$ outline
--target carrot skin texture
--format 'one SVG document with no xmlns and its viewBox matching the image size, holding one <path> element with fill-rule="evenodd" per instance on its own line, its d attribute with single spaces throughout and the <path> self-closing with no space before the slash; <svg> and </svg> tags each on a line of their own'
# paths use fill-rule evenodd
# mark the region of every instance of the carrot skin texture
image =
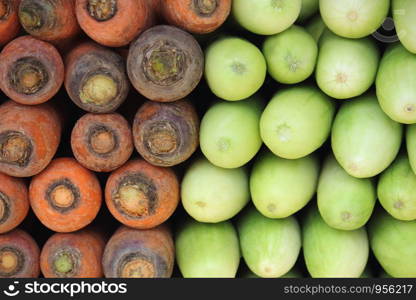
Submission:
<svg viewBox="0 0 416 300">
<path fill-rule="evenodd" d="M 125 225 L 133 228 L 144 229 L 153 228 L 167 220 L 174 212 L 179 202 L 179 183 L 176 175 L 171 169 L 154 166 L 142 159 L 137 159 L 128 162 L 110 175 L 107 181 L 105 189 L 105 200 L 110 213 L 119 221 Z"/>
<path fill-rule="evenodd" d="M 74 48 L 66 55 L 65 62 L 65 88 L 72 101 L 83 110 L 94 113 L 107 113 L 114 112 L 125 100 L 128 94 L 130 86 L 126 72 L 125 63 L 122 57 L 117 53 L 92 42 L 86 42 L 80 44 Z M 101 85 L 98 91 L 97 84 L 93 80 Z"/>
<path fill-rule="evenodd" d="M 78 120 L 73 129 L 71 136 L 71 146 L 75 157 L 80 164 L 93 171 L 100 172 L 110 172 L 122 166 L 130 157 L 133 151 L 133 140 L 130 126 L 123 116 L 117 113 L 110 114 L 86 114 Z"/>
<path fill-rule="evenodd" d="M 0 105 L 0 144 L 0 172 L 16 177 L 29 177 L 40 173 L 51 161 L 57 150 L 61 137 L 62 126 L 60 116 L 54 107 L 47 103 L 33 106 L 28 106 L 19 104 L 12 101 L 9 101 Z M 13 141 L 19 140 L 25 147 L 16 152 Z"/>
<path fill-rule="evenodd" d="M 0 234 L 7 232 L 17 227 L 24 219 L 28 213 L 29 209 L 28 189 L 25 183 L 22 179 L 15 178 L 2 173 L 0 173 Z"/>
<path fill-rule="evenodd" d="M 74 39 L 81 31 L 75 15 L 75 0 L 22 0 L 19 9 L 19 19 L 24 29 L 31 35 L 39 39 L 50 42 L 56 45 Z"/>
<path fill-rule="evenodd" d="M 173 240 L 170 232 L 166 225 L 160 225 L 152 229 L 140 230 L 122 226 L 115 232 L 108 242 L 105 248 L 103 258 L 103 266 L 105 277 L 110 278 L 126 277 L 159 278 L 168 278 L 172 275 L 175 256 Z"/>
<path fill-rule="evenodd" d="M 94 6 L 88 5 L 94 1 L 90 0 L 76 0 L 76 14 L 78 22 L 85 33 L 98 43 L 110 47 L 120 47 L 128 44 L 146 28 L 151 24 L 152 15 L 147 0 L 126 0 L 114 2 L 116 6 L 111 9 L 109 15 L 98 15 L 95 11 L 91 16 L 90 11 L 93 11 Z M 110 4 L 110 0 L 106 1 Z"/>
<path fill-rule="evenodd" d="M 102 192 L 99 182 L 94 173 L 85 168 L 72 158 L 58 158 L 53 160 L 45 170 L 32 179 L 29 189 L 29 197 L 31 206 L 35 214 L 42 223 L 51 230 L 58 232 L 72 232 L 85 227 L 93 221 L 97 215 L 101 205 L 102 199 Z"/>
<path fill-rule="evenodd" d="M 149 101 L 142 105 L 135 117 L 133 125 L 133 133 L 135 146 L 137 150 L 145 160 L 154 165 L 166 167 L 176 165 L 188 159 L 195 151 L 199 144 L 199 118 L 192 104 L 187 100 L 184 99 L 170 103 L 160 103 Z"/>
<path fill-rule="evenodd" d="M 230 0 L 170 0 L 161 2 L 161 12 L 164 19 L 170 24 L 191 32 L 197 34 L 204 34 L 212 32 L 221 26 L 225 21 L 230 13 L 232 1 Z"/>
<path fill-rule="evenodd" d="M 204 66 L 204 58 L 202 50 L 198 43 L 193 36 L 182 30 L 172 26 L 162 25 L 158 25 L 147 30 L 143 33 L 131 44 L 127 61 L 127 72 L 131 82 L 137 91 L 150 100 L 161 102 L 171 102 L 184 98 L 192 92 L 201 80 Z"/>
<path fill-rule="evenodd" d="M 6 46 L 0 54 L 0 89 L 11 99 L 21 104 L 30 105 L 41 104 L 51 99 L 59 90 L 64 80 L 64 66 L 63 61 L 58 51 L 53 45 L 30 36 L 23 36 L 15 39 Z"/>
<path fill-rule="evenodd" d="M 0 0 L 2 8 L 0 14 L 0 46 L 7 44 L 10 41 L 17 36 L 21 28 L 18 17 L 18 9 L 20 0 Z"/>
<path fill-rule="evenodd" d="M 105 239 L 97 232 L 88 229 L 84 229 L 79 231 L 71 233 L 56 233 L 49 238 L 42 249 L 40 257 L 40 265 L 42 273 L 46 278 L 99 278 L 103 277 L 103 273 L 101 261 L 105 245 Z M 56 266 L 62 257 L 67 258 L 66 263 L 71 263 L 71 267 L 65 266 L 60 266 L 67 269 L 62 272 Z"/>
<path fill-rule="evenodd" d="M 7 233 L 0 235 L 0 278 L 36 278 L 39 276 L 40 272 L 39 262 L 40 250 L 34 239 L 26 232 L 20 229 L 15 229 Z M 13 263 L 10 263 L 10 258 L 12 258 Z"/>
</svg>

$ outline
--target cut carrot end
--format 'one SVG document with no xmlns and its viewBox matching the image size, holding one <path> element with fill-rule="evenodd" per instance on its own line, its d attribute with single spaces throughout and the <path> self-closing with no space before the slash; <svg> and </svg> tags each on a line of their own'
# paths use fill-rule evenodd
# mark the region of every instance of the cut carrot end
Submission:
<svg viewBox="0 0 416 300">
<path fill-rule="evenodd" d="M 151 48 L 146 51 L 145 57 L 145 66 L 144 71 L 149 79 L 156 84 L 168 86 L 182 79 L 185 68 L 186 70 L 185 55 L 182 50 L 164 41 L 160 41 L 154 44 Z"/>
<path fill-rule="evenodd" d="M 10 248 L 0 249 L 0 274 L 7 274 L 9 275 L 17 273 L 19 270 L 19 265 L 21 264 L 21 260 L 19 256 L 18 250 Z"/>
<path fill-rule="evenodd" d="M 63 275 L 71 273 L 74 271 L 76 265 L 73 257 L 70 253 L 64 252 L 60 252 L 57 256 L 53 263 L 54 268 L 58 275 Z"/>
<path fill-rule="evenodd" d="M 50 195 L 52 202 L 57 206 L 61 208 L 67 208 L 71 206 L 72 206 L 75 201 L 75 196 L 72 190 L 68 187 L 64 185 L 57 185 L 52 191 Z"/>
<path fill-rule="evenodd" d="M 93 133 L 90 140 L 90 144 L 94 152 L 98 153 L 99 154 L 105 154 L 109 153 L 114 150 L 114 149 L 116 145 L 116 140 L 113 133 L 110 131 L 105 129 L 101 129 L 96 132 Z"/>
<path fill-rule="evenodd" d="M 38 14 L 36 10 L 24 7 L 24 8 L 20 10 L 19 14 L 19 18 L 22 25 L 23 26 L 27 29 L 34 30 L 39 28 L 42 27 L 42 19 L 40 15 Z"/>
<path fill-rule="evenodd" d="M 217 4 L 217 0 L 194 0 L 194 11 L 198 14 L 202 16 L 209 16 L 213 14 L 216 10 L 218 5 Z"/>
<path fill-rule="evenodd" d="M 122 273 L 119 275 L 123 278 L 151 278 L 155 276 L 155 268 L 153 264 L 147 260 L 142 258 L 134 258 L 136 259 L 131 259 L 127 262 L 124 263 L 120 273 Z"/>
<path fill-rule="evenodd" d="M 98 21 L 106 21 L 112 18 L 116 14 L 117 10 L 117 1 L 115 0 L 89 0 L 87 6 L 89 14 L 91 17 Z"/>
<path fill-rule="evenodd" d="M 7 208 L 6 204 L 5 199 L 4 200 L 1 191 L 0 194 L 0 224 L 2 224 L 6 219 L 7 218 L 6 213 Z"/>
<path fill-rule="evenodd" d="M 34 58 L 30 57 L 26 57 L 18 60 L 14 65 L 11 71 L 10 77 L 11 85 L 16 92 L 28 95 L 34 94 L 41 90 L 45 86 L 49 80 L 48 72 L 46 70 L 45 66 L 38 60 Z"/>
<path fill-rule="evenodd" d="M 80 98 L 83 103 L 93 103 L 97 105 L 104 105 L 108 103 L 116 97 L 118 92 L 118 86 L 115 80 L 111 76 L 101 74 L 97 74 L 88 78 L 84 83 L 81 89 L 80 94 Z"/>
<path fill-rule="evenodd" d="M 170 122 L 159 122 L 153 125 L 150 130 L 146 132 L 144 139 L 148 149 L 152 154 L 157 155 L 171 153 L 177 149 L 178 145 L 177 134 L 176 130 Z"/>
<path fill-rule="evenodd" d="M 146 194 L 143 190 L 143 186 L 141 189 L 138 185 L 124 185 L 119 189 L 118 196 L 118 200 L 122 210 L 126 213 L 130 215 L 137 216 L 144 216 L 149 214 L 149 200 Z"/>
<path fill-rule="evenodd" d="M 27 164 L 30 156 L 32 147 L 29 139 L 25 136 L 20 133 L 16 132 L 10 132 L 5 135 L 0 136 L 0 161 L 5 162 L 11 164 L 16 164 L 20 166 L 23 166 Z"/>
</svg>

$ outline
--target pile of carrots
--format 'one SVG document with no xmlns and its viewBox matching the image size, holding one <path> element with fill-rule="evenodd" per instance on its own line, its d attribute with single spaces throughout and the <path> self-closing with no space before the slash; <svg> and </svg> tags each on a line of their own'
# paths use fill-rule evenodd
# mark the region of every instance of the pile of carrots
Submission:
<svg viewBox="0 0 416 300">
<path fill-rule="evenodd" d="M 199 147 L 199 113 L 189 97 L 202 79 L 204 61 L 203 52 L 195 37 L 212 32 L 223 24 L 230 12 L 231 1 L 155 0 L 0 0 L 0 273 L 1 277 L 171 277 L 174 269 L 174 249 L 170 221 L 179 204 L 182 166 Z"/>
</svg>

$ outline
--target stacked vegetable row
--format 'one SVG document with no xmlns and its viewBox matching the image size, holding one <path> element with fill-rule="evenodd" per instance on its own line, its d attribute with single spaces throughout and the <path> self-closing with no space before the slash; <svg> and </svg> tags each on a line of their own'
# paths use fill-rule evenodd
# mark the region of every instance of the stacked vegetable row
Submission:
<svg viewBox="0 0 416 300">
<path fill-rule="evenodd" d="M 358 7 L 348 1 L 289 0 L 269 1 L 233 0 L 232 5 L 231 36 L 219 37 L 215 33 L 204 54 L 192 33 L 204 43 L 205 35 L 221 27 L 231 10 L 231 0 L 175 1 L 139 0 L 14 1 L 0 0 L 0 43 L 5 45 L 0 55 L 0 88 L 9 99 L 0 108 L 0 277 L 37 277 L 40 271 L 47 277 L 171 277 L 174 268 L 175 252 L 180 271 L 184 277 L 235 277 L 240 263 L 240 252 L 251 272 L 260 277 L 299 276 L 299 272 L 289 273 L 297 261 L 302 247 L 307 270 L 313 277 L 360 277 L 367 265 L 370 245 L 381 266 L 391 276 L 416 276 L 416 204 L 416 131 L 415 71 L 416 59 L 414 41 L 407 36 L 387 50 L 382 57 L 376 40 L 369 35 L 380 26 L 388 14 L 391 1 L 365 1 Z M 39 250 L 38 242 L 18 227 L 28 214 L 29 205 L 42 224 L 55 232 Z M 108 240 L 108 232 L 93 223 L 100 211 L 103 197 L 112 216 L 123 224 Z M 189 217 L 175 216 L 173 222 L 177 229 L 174 242 L 167 221 L 174 213 L 180 201 Z M 213 98 L 199 83 L 204 72 L 207 86 L 220 99 L 206 110 L 200 99 Z M 408 15 L 394 15 L 397 28 L 412 31 L 411 22 Z M 416 11 L 414 4 L 408 1 L 392 0 L 393 10 Z M 73 110 L 67 98 L 85 113 L 73 123 L 67 112 Z M 406 151 L 400 152 L 404 127 L 407 123 Z M 304 27 L 299 26 L 319 9 L 320 13 Z M 266 34 L 261 51 L 253 42 Z M 199 146 L 204 156 L 189 160 Z M 20 24 L 29 35 L 17 37 Z M 373 213 L 377 197 L 383 208 Z M 182 181 L 178 175 L 184 165 L 186 169 Z M 316 193 L 317 203 L 308 205 Z M 370 219 L 368 240 L 365 226 Z M 200 124 L 198 111 L 205 113 Z M 268 89 L 278 92 L 270 97 Z M 375 81 L 376 93 L 370 90 Z"/>
</svg>

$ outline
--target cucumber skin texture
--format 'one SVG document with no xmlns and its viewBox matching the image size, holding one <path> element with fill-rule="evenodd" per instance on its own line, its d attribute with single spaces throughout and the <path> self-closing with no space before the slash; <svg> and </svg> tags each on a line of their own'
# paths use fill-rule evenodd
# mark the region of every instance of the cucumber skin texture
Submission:
<svg viewBox="0 0 416 300">
<path fill-rule="evenodd" d="M 416 54 L 416 2 L 413 0 L 392 0 L 392 7 L 393 17 L 397 33 L 398 32 L 398 36 L 402 45 L 409 51 Z"/>
<path fill-rule="evenodd" d="M 397 219 L 407 221 L 416 220 L 416 176 L 411 167 L 408 159 L 404 154 L 400 154 L 396 159 L 382 174 L 379 179 L 377 190 L 378 198 L 384 209 L 392 216 Z"/>
<path fill-rule="evenodd" d="M 359 229 L 349 231 L 339 230 L 332 228 L 326 224 L 315 207 L 311 207 L 306 216 L 302 227 L 303 245 L 303 250 L 306 266 L 311 276 L 315 278 L 330 277 L 350 277 L 357 278 L 361 276 L 366 266 L 369 253 L 369 245 L 366 231 L 363 227 Z"/>
<path fill-rule="evenodd" d="M 381 107 L 386 114 L 392 119 L 398 122 L 406 124 L 411 124 L 416 123 L 416 100 L 414 96 L 416 93 L 416 55 L 409 52 L 400 43 L 388 48 L 384 54 L 381 60 L 376 80 L 376 90 L 378 99 Z"/>
<path fill-rule="evenodd" d="M 369 226 L 369 237 L 372 250 L 376 258 L 388 275 L 395 277 L 416 277 L 416 263 L 415 259 L 416 255 L 416 221 L 403 221 L 395 219 L 386 212 L 380 209 L 375 216 L 373 216 Z"/>
<path fill-rule="evenodd" d="M 312 87 L 304 86 L 302 87 L 295 87 L 279 91 L 270 101 L 263 112 L 260 121 L 260 132 L 263 141 L 266 145 L 274 154 L 287 159 L 295 159 L 307 156 L 322 146 L 329 136 L 335 112 L 335 106 L 333 101 L 327 96 L 316 88 Z"/>
<path fill-rule="evenodd" d="M 240 248 L 244 259 L 248 266 L 257 276 L 269 278 L 274 278 L 281 277 L 288 273 L 294 266 L 298 258 L 301 246 L 301 233 L 299 225 L 297 221 L 294 217 L 290 217 L 283 219 L 273 219 L 267 218 L 262 215 L 254 208 L 250 208 L 240 217 L 237 225 L 240 241 Z"/>
<path fill-rule="evenodd" d="M 301 82 L 311 76 L 315 68 L 318 54 L 318 46 L 311 34 L 302 27 L 295 25 L 293 25 L 285 31 L 269 37 L 265 41 L 263 45 L 263 53 L 266 59 L 269 73 L 276 81 L 287 84 L 292 84 Z M 304 50 L 308 48 L 308 52 Z"/>
<path fill-rule="evenodd" d="M 319 212 L 326 223 L 333 228 L 343 230 L 355 230 L 365 225 L 370 218 L 376 202 L 376 189 L 374 183 L 369 178 L 361 179 L 353 177 L 347 173 L 338 163 L 331 153 L 325 161 L 320 175 L 317 192 L 317 200 Z M 349 212 L 349 218 L 346 217 Z"/>
<path fill-rule="evenodd" d="M 354 177 L 361 178 L 369 178 L 377 175 L 387 168 L 395 158 L 400 148 L 402 139 L 402 125 L 390 119 L 380 108 L 374 95 L 368 94 L 343 103 L 335 119 L 332 130 L 331 143 L 334 154 L 338 162 L 344 169 L 349 174 Z"/>
<path fill-rule="evenodd" d="M 200 223 L 193 220 L 189 220 L 180 227 L 176 235 L 175 242 L 177 263 L 182 274 L 185 278 L 206 278 L 210 277 L 225 278 L 234 278 L 236 275 L 240 260 L 240 252 L 237 232 L 230 222 L 224 222 L 213 224 Z"/>
<path fill-rule="evenodd" d="M 202 119 L 200 127 L 200 146 L 203 153 L 211 163 L 219 167 L 226 168 L 237 168 L 242 166 L 249 162 L 256 154 L 259 150 L 262 144 L 260 133 L 259 123 L 262 111 L 263 105 L 260 99 L 253 97 L 245 100 L 234 102 L 221 101 L 209 108 Z"/>
<path fill-rule="evenodd" d="M 269 152 L 265 152 L 260 155 L 254 164 L 250 178 L 250 189 L 253 202 L 259 212 L 265 216 L 271 218 L 285 218 L 295 213 L 304 207 L 311 199 L 316 191 L 319 173 L 319 163 L 316 157 L 312 155 L 296 160 L 289 160 L 278 157 Z"/>
<path fill-rule="evenodd" d="M 329 96 L 338 99 L 349 99 L 361 95 L 367 91 L 375 81 L 380 57 L 379 51 L 375 42 L 371 38 L 353 39 L 343 38 L 332 33 L 329 29 L 325 29 L 320 38 L 319 43 L 319 53 L 316 67 L 315 76 L 318 85 L 321 90 Z M 337 82 L 338 75 L 346 76 L 347 83 Z"/>
<path fill-rule="evenodd" d="M 263 35 L 272 35 L 283 31 L 290 27 L 296 20 L 299 16 L 301 11 L 302 0 L 280 0 L 281 8 L 273 7 L 273 1 L 267 0 L 233 0 L 232 10 L 232 14 L 236 21 L 244 28 L 256 34 Z"/>
<path fill-rule="evenodd" d="M 210 163 L 207 159 L 201 158 L 193 162 L 184 175 L 181 185 L 181 200 L 184 207 L 188 214 L 198 221 L 203 222 L 214 223 L 227 220 L 235 216 L 248 203 L 250 198 L 248 173 L 245 168 L 227 169 L 220 168 Z"/>
<path fill-rule="evenodd" d="M 326 24 L 333 32 L 342 37 L 355 39 L 364 37 L 370 35 L 380 27 L 387 16 L 389 12 L 390 4 L 390 0 L 334 0 L 319 0 L 320 13 Z M 354 20 L 349 19 L 348 14 L 351 12 L 356 12 L 358 19 Z M 363 23 L 361 16 L 367 17 L 371 12 L 372 18 Z M 360 8 L 354 11 L 353 8 Z"/>
<path fill-rule="evenodd" d="M 321 36 L 326 29 L 326 26 L 319 14 L 309 21 L 305 27 L 305 28 L 311 35 L 318 44 L 319 41 Z"/>
</svg>

